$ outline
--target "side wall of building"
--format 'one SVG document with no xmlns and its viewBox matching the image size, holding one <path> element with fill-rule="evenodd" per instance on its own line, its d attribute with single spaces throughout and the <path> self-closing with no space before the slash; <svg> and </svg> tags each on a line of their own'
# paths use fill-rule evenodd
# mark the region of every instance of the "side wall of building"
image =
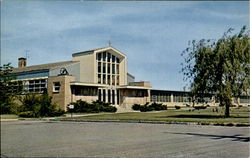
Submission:
<svg viewBox="0 0 250 158">
<path fill-rule="evenodd" d="M 89 52 L 91 53 L 86 53 L 79 55 L 77 55 L 73 57 L 73 61 L 80 61 L 80 72 L 79 74 L 80 78 L 80 82 L 93 83 L 94 83 L 95 77 L 95 66 L 96 68 L 95 63 L 96 63 L 94 53 L 92 52 L 93 53 Z"/>
<path fill-rule="evenodd" d="M 49 77 L 48 80 L 48 93 L 51 97 L 52 95 L 52 102 L 57 104 L 59 108 L 66 111 L 67 110 L 67 106 L 72 100 L 72 95 L 71 91 L 70 82 L 75 80 L 75 77 L 73 76 L 56 76 L 54 77 Z M 55 92 L 54 87 L 54 83 L 55 83 L 58 82 L 60 83 L 60 88 L 59 92 Z"/>
</svg>

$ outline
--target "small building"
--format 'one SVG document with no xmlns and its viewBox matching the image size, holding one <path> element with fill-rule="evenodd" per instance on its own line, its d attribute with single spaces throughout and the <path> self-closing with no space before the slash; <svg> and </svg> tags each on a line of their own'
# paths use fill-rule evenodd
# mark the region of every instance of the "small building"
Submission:
<svg viewBox="0 0 250 158">
<path fill-rule="evenodd" d="M 32 93 L 42 93 L 46 92 L 52 97 L 52 101 L 58 105 L 60 109 L 67 110 L 67 106 L 72 102 L 79 100 L 90 102 L 98 100 L 111 103 L 112 105 L 124 108 L 128 108 L 130 109 L 133 104 L 145 104 L 148 102 L 154 102 L 161 103 L 172 106 L 177 105 L 184 106 L 191 103 L 191 100 L 189 96 L 189 92 L 161 90 L 152 89 L 149 82 L 143 81 L 135 82 L 135 77 L 127 72 L 127 56 L 113 47 L 106 47 L 74 53 L 73 52 L 71 61 L 66 61 L 39 65 L 27 66 L 26 58 L 18 58 L 18 68 L 14 68 L 13 73 L 16 77 L 17 80 L 22 81 L 23 85 L 23 94 Z M 206 102 L 212 106 L 218 105 L 212 96 L 208 96 Z M 249 104 L 249 96 L 244 96 L 242 100 L 244 104 Z"/>
</svg>

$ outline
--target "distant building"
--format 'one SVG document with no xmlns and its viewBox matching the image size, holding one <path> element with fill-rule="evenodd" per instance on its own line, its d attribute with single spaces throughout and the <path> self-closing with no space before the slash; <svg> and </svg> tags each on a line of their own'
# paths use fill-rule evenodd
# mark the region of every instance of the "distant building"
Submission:
<svg viewBox="0 0 250 158">
<path fill-rule="evenodd" d="M 26 66 L 26 58 L 19 58 L 18 65 L 20 66 L 12 71 L 16 76 L 17 79 L 23 82 L 24 93 L 40 93 L 47 92 L 52 98 L 53 102 L 57 103 L 61 109 L 65 110 L 67 109 L 67 105 L 80 99 L 89 102 L 97 100 L 108 102 L 114 105 L 123 108 L 130 108 L 134 104 L 145 104 L 148 102 L 156 102 L 165 104 L 171 106 L 177 105 L 184 106 L 192 104 L 189 96 L 189 92 L 179 91 L 156 90 L 151 88 L 150 83 L 145 81 L 135 82 L 135 77 L 127 72 L 127 56 L 113 47 L 105 47 L 76 53 L 72 54 L 72 60 L 68 61 L 30 66 Z M 218 105 L 212 96 L 208 96 L 206 99 L 206 104 L 213 105 Z M 249 96 L 245 96 L 237 101 L 241 103 L 250 105 Z"/>
</svg>

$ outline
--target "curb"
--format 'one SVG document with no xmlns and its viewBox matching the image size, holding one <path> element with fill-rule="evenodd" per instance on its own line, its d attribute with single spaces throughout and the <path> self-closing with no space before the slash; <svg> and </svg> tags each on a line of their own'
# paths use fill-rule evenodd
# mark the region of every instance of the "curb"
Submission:
<svg viewBox="0 0 250 158">
<path fill-rule="evenodd" d="M 102 123 L 106 122 L 121 123 L 136 123 L 153 124 L 169 124 L 186 125 L 200 125 L 215 126 L 219 126 L 236 127 L 250 127 L 250 124 L 246 123 L 247 124 L 241 123 L 211 123 L 193 122 L 179 122 L 171 121 L 173 122 L 163 121 L 154 121 L 136 120 L 89 120 L 71 119 L 56 119 L 52 120 L 48 120 L 51 121 L 57 121 L 74 122 L 97 122 Z"/>
</svg>

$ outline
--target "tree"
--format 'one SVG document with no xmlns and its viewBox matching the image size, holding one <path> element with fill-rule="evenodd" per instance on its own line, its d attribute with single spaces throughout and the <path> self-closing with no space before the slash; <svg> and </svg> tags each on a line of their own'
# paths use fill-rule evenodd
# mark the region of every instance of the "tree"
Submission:
<svg viewBox="0 0 250 158">
<path fill-rule="evenodd" d="M 225 106 L 225 117 L 229 117 L 230 107 L 232 104 L 232 98 L 235 97 L 235 98 L 245 93 L 246 94 L 250 84 L 250 44 L 249 31 L 247 31 L 246 26 L 243 26 L 239 33 L 232 35 L 233 28 L 231 28 L 217 41 L 208 39 L 208 40 L 203 39 L 197 42 L 194 40 L 190 42 L 188 47 L 182 53 L 186 61 L 181 65 L 183 66 L 182 71 L 184 75 L 184 81 L 190 80 L 190 87 L 192 94 L 198 97 L 203 97 L 207 93 L 211 93 L 215 95 L 219 100 L 221 106 Z"/>
<path fill-rule="evenodd" d="M 8 113 L 12 112 L 11 111 L 11 107 L 14 103 L 13 100 L 14 100 L 13 98 L 22 92 L 22 83 L 19 81 L 13 81 L 16 79 L 14 75 L 11 74 L 13 67 L 12 67 L 9 62 L 8 64 L 4 64 L 3 66 L 0 66 L 0 102 L 1 114 Z"/>
</svg>

